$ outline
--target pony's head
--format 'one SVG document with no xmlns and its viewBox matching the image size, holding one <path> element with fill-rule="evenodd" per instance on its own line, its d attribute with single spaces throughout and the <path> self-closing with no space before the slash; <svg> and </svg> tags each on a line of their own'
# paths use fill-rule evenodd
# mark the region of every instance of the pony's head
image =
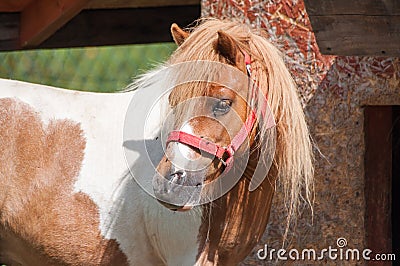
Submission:
<svg viewBox="0 0 400 266">
<path fill-rule="evenodd" d="M 295 211 L 301 187 L 305 182 L 307 197 L 309 197 L 312 172 L 312 158 L 310 140 L 303 113 L 292 78 L 286 68 L 278 51 L 263 37 L 255 33 L 248 27 L 239 23 L 215 20 L 205 20 L 190 32 L 184 31 L 174 24 L 171 28 L 172 35 L 179 47 L 170 58 L 168 64 L 181 66 L 173 74 L 176 83 L 169 96 L 169 103 L 173 110 L 166 120 L 169 128 L 166 133 L 165 146 L 165 155 L 158 165 L 156 174 L 153 180 L 153 189 L 158 200 L 171 210 L 185 210 L 213 198 L 221 183 L 215 182 L 228 172 L 242 173 L 254 161 L 273 166 L 268 176 L 269 165 L 265 170 L 262 180 L 258 180 L 253 188 L 262 189 L 263 182 L 271 183 L 281 176 L 291 207 L 291 212 Z M 231 168 L 233 160 L 236 166 Z M 230 186 L 223 182 L 223 186 Z M 239 174 L 239 178 L 245 175 Z"/>
</svg>

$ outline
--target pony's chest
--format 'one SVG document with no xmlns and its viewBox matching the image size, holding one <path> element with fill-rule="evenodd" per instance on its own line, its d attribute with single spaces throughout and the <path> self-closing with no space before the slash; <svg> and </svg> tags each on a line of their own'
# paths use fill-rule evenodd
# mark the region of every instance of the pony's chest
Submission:
<svg viewBox="0 0 400 266">
<path fill-rule="evenodd" d="M 154 202 L 145 210 L 146 230 L 151 244 L 156 254 L 168 265 L 194 265 L 198 254 L 199 246 L 199 234 L 202 221 L 202 211 L 200 207 L 187 212 L 174 212 L 167 209 L 154 200 Z"/>
</svg>

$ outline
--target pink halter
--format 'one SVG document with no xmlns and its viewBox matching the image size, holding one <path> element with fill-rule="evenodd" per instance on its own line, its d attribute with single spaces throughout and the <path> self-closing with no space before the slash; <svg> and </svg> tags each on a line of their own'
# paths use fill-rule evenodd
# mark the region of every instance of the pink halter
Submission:
<svg viewBox="0 0 400 266">
<path fill-rule="evenodd" d="M 228 171 L 232 167 L 233 163 L 233 157 L 235 152 L 243 143 L 247 137 L 250 133 L 254 125 L 256 120 L 256 114 L 252 109 L 250 113 L 245 122 L 239 131 L 232 140 L 229 146 L 223 147 L 213 142 L 197 136 L 181 131 L 174 131 L 170 132 L 166 142 L 167 146 L 171 142 L 176 142 L 181 143 L 200 150 L 212 155 L 216 157 L 221 160 L 225 167 L 224 171 Z M 244 51 L 246 68 L 249 79 L 251 75 L 251 60 L 249 55 Z"/>
</svg>

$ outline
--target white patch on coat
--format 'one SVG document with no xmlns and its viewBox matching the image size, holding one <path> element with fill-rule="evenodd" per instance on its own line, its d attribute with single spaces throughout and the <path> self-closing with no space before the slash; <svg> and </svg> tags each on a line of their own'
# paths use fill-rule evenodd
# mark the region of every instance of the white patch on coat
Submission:
<svg viewBox="0 0 400 266">
<path fill-rule="evenodd" d="M 180 143 L 177 144 L 179 151 L 183 156 L 186 160 L 193 160 L 197 158 L 195 156 L 194 158 L 194 153 L 192 149 L 187 145 Z M 191 123 L 186 123 L 180 130 L 183 132 L 193 135 L 194 133 L 191 125 L 189 124 Z"/>
<path fill-rule="evenodd" d="M 185 144 L 177 142 L 172 142 L 168 145 L 172 145 L 172 147 L 171 154 L 169 154 L 169 158 L 172 163 L 173 168 L 171 172 L 175 172 L 181 170 L 195 170 L 193 169 L 192 169 L 195 162 L 199 157 L 198 156 L 193 149 L 189 146 Z M 190 123 L 186 123 L 181 129 L 180 127 L 180 131 L 193 135 L 194 133 L 193 129 Z"/>
</svg>

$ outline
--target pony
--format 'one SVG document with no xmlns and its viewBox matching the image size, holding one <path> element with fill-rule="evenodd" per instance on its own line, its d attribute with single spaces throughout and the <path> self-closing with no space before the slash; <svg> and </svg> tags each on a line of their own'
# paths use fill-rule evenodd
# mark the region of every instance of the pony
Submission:
<svg viewBox="0 0 400 266">
<path fill-rule="evenodd" d="M 104 94 L 72 91 L 10 80 L 0 80 L 0 229 L 0 263 L 11 265 L 236 265 L 250 253 L 265 231 L 277 182 L 283 186 L 288 214 L 286 224 L 290 224 L 297 214 L 301 200 L 312 201 L 313 156 L 309 133 L 293 80 L 276 48 L 262 34 L 238 22 L 203 18 L 192 28 L 182 29 L 174 23 L 171 27 L 171 33 L 178 47 L 168 61 L 140 77 L 122 93 Z"/>
</svg>

